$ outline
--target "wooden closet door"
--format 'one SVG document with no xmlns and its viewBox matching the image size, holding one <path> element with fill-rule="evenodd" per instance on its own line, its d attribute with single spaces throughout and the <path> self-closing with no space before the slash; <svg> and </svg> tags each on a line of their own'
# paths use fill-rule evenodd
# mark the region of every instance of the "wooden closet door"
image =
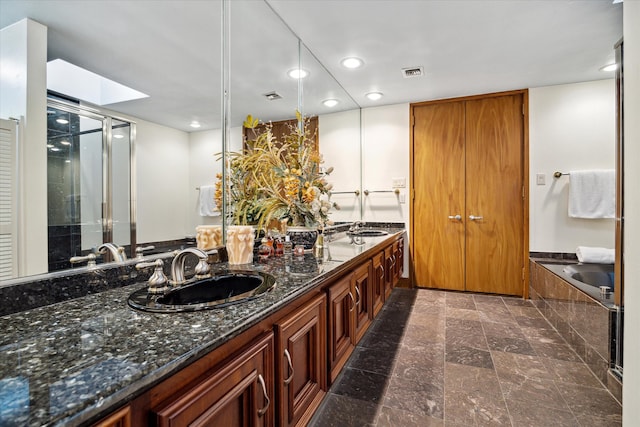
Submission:
<svg viewBox="0 0 640 427">
<path fill-rule="evenodd" d="M 523 273 L 524 228 L 523 177 L 523 94 L 470 100 L 466 103 L 466 286 L 469 291 L 515 295 L 523 296 Z"/>
<path fill-rule="evenodd" d="M 465 236 L 465 109 L 464 102 L 447 102 L 414 107 L 413 150 L 413 184 L 414 190 L 413 213 L 413 237 L 414 283 L 418 286 L 444 289 L 465 290 Z M 460 215 L 460 219 L 455 219 L 455 215 Z"/>
</svg>

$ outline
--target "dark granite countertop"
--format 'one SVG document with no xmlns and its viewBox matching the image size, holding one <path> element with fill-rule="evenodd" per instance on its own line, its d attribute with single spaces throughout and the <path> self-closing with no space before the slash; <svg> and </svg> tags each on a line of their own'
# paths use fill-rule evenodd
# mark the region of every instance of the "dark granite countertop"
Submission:
<svg viewBox="0 0 640 427">
<path fill-rule="evenodd" d="M 156 314 L 137 311 L 127 305 L 128 295 L 146 285 L 138 283 L 0 317 L 0 426 L 81 425 L 101 414 L 110 412 L 211 351 L 285 305 L 324 282 L 340 275 L 365 258 L 372 249 L 380 249 L 405 230 L 389 229 L 390 235 L 363 239 L 363 245 L 354 245 L 343 235 L 328 243 L 321 261 L 309 253 L 302 258 L 272 258 L 266 263 L 254 263 L 254 269 L 272 274 L 278 279 L 275 288 L 257 299 L 228 307 L 191 313 Z M 214 269 L 225 269 L 227 264 L 214 264 Z"/>
</svg>

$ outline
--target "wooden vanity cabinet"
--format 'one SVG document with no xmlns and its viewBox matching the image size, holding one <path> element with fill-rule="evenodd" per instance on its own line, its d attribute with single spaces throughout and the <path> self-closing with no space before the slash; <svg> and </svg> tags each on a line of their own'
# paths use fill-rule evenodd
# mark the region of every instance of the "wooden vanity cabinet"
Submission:
<svg viewBox="0 0 640 427">
<path fill-rule="evenodd" d="M 220 368 L 215 369 L 198 384 L 174 397 L 157 409 L 151 411 L 158 427 L 209 426 L 241 427 L 258 426 L 274 426 L 274 403 L 272 400 L 274 395 L 273 372 L 273 333 L 269 332 L 257 340 L 237 357 L 230 360 Z"/>
<path fill-rule="evenodd" d="M 354 272 L 345 276 L 327 288 L 329 309 L 328 326 L 328 334 L 330 382 L 334 381 L 351 354 L 355 346 L 365 333 L 373 318 L 372 309 L 372 300 L 373 284 L 371 278 L 371 262 L 367 261 L 356 268 Z"/>
<path fill-rule="evenodd" d="M 384 305 L 385 297 L 385 258 L 384 251 L 372 256 L 372 313 L 374 318 L 375 318 Z"/>
<path fill-rule="evenodd" d="M 327 390 L 326 335 L 326 297 L 323 293 L 312 300 L 274 325 L 276 336 L 276 371 L 277 425 L 282 426 L 306 425 L 321 402 Z"/>
<path fill-rule="evenodd" d="M 393 245 L 389 245 L 384 251 L 385 265 L 385 300 L 389 298 L 391 293 L 394 286 L 394 278 L 395 258 L 395 254 L 393 249 Z"/>
<path fill-rule="evenodd" d="M 117 411 L 101 421 L 94 425 L 94 427 L 132 427 L 131 418 L 131 406 L 125 406 L 125 407 Z"/>
<path fill-rule="evenodd" d="M 367 261 L 360 266 L 354 271 L 353 290 L 355 295 L 356 301 L 354 313 L 355 319 L 355 340 L 354 345 L 358 343 L 363 336 L 373 320 L 372 298 L 373 288 L 373 283 L 371 269 L 371 262 Z"/>
</svg>

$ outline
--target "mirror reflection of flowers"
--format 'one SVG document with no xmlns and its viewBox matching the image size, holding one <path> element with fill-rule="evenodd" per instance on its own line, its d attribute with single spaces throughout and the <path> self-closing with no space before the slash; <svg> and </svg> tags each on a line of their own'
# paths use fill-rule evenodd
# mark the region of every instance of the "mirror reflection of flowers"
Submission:
<svg viewBox="0 0 640 427">
<path fill-rule="evenodd" d="M 285 222 L 289 225 L 313 227 L 324 226 L 328 221 L 331 208 L 339 209 L 338 205 L 329 200 L 329 192 L 333 186 L 325 179 L 334 169 L 330 167 L 323 171 L 320 166 L 323 162 L 308 127 L 308 120 L 296 111 L 296 116 L 299 126 L 290 123 L 288 133 L 278 140 L 273 134 L 271 123 L 264 125 L 262 131 L 258 131 L 259 120 L 248 115 L 244 123 L 244 127 L 253 130 L 253 139 L 246 140 L 246 147 L 241 153 L 235 152 L 229 154 L 229 195 L 232 219 L 234 224 L 255 224 L 260 229 L 264 229 L 273 220 Z"/>
</svg>

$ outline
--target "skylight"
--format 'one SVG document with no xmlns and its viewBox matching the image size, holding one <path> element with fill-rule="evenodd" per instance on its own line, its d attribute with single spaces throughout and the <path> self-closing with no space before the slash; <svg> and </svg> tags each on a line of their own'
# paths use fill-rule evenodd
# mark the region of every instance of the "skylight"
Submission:
<svg viewBox="0 0 640 427">
<path fill-rule="evenodd" d="M 148 95 L 87 70 L 60 59 L 47 62 L 47 89 L 85 101 L 98 105 L 105 105 L 134 100 L 148 97 Z"/>
</svg>

